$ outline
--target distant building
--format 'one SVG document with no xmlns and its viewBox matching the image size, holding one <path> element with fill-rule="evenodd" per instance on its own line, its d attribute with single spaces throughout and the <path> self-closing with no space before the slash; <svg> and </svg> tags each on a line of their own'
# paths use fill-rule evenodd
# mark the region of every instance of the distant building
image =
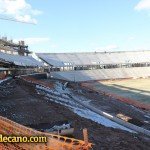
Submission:
<svg viewBox="0 0 150 150">
<path fill-rule="evenodd" d="M 4 37 L 0 38 L 0 52 L 2 52 L 10 54 L 25 56 L 28 56 L 29 53 L 32 53 L 28 50 L 28 46 L 27 44 L 26 46 L 24 41 L 19 41 L 18 43 L 14 43 L 13 40 L 7 40 L 7 37 Z"/>
</svg>

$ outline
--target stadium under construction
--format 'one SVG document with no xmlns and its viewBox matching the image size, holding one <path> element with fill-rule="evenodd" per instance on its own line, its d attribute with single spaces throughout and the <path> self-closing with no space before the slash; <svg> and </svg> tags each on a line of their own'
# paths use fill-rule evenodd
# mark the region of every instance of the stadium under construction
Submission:
<svg viewBox="0 0 150 150">
<path fill-rule="evenodd" d="M 107 149 L 134 149 L 149 149 L 150 145 L 150 85 L 150 50 L 137 51 L 99 52 L 75 53 L 32 53 L 28 48 L 24 41 L 19 41 L 17 44 L 3 36 L 0 40 L 0 127 L 0 134 L 10 135 L 11 134 L 15 135 L 38 136 L 42 135 L 48 137 L 48 142 L 39 144 L 31 143 L 26 143 L 22 144 L 18 143 L 13 144 L 11 143 L 8 144 L 0 143 L 0 149 L 4 150 L 27 149 L 36 150 L 40 149 L 47 150 L 72 150 Z M 73 126 L 70 130 L 68 126 L 64 128 L 58 128 L 54 131 L 50 129 L 52 123 L 56 128 L 56 123 L 65 120 L 72 122 Z"/>
</svg>

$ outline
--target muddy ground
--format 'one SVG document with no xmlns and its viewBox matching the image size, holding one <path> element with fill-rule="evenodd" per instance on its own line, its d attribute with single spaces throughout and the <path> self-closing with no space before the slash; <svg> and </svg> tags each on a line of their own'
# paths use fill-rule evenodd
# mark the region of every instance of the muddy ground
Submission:
<svg viewBox="0 0 150 150">
<path fill-rule="evenodd" d="M 46 99 L 42 96 L 37 94 L 35 88 L 35 87 L 20 83 L 20 82 L 14 80 L 10 85 L 14 88 L 10 87 L 11 91 L 11 92 L 7 94 L 0 97 L 0 115 L 6 117 L 19 123 L 25 125 L 43 123 L 51 123 L 56 121 L 67 120 L 71 120 L 75 122 L 75 128 L 74 137 L 79 139 L 83 139 L 82 132 L 83 127 L 88 129 L 89 137 L 89 141 L 96 145 L 92 146 L 94 150 L 148 150 L 150 146 L 150 139 L 141 135 L 139 135 L 127 132 L 122 130 L 110 128 L 98 124 L 90 120 L 81 117 L 75 114 L 67 108 L 66 107 L 59 104 L 57 104 Z M 8 89 L 5 90 L 9 90 L 9 87 Z"/>
</svg>

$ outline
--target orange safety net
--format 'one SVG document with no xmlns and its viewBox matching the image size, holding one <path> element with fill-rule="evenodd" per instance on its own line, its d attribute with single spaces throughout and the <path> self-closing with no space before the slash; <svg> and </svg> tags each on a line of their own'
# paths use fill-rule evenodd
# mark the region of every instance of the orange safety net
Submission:
<svg viewBox="0 0 150 150">
<path fill-rule="evenodd" d="M 0 143 L 0 150 L 87 150 L 91 149 L 91 143 L 87 143 L 87 141 L 78 140 L 73 138 L 70 138 L 62 136 L 46 133 L 40 132 L 24 126 L 14 122 L 8 119 L 1 116 L 0 117 L 0 134 L 4 135 L 27 136 L 46 136 L 47 138 L 47 143 L 14 143 L 16 144 L 8 143 Z"/>
</svg>

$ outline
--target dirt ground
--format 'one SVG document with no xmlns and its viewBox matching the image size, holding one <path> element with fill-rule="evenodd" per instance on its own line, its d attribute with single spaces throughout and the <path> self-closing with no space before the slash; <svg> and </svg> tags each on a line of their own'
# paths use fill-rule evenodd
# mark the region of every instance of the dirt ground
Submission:
<svg viewBox="0 0 150 150">
<path fill-rule="evenodd" d="M 95 89 L 104 91 L 110 93 L 116 94 L 123 97 L 133 99 L 146 104 L 150 105 L 150 78 L 146 78 L 148 79 L 136 79 L 120 80 L 106 81 L 102 81 L 90 83 L 87 84 L 91 87 L 93 86 Z"/>
<path fill-rule="evenodd" d="M 138 108 L 134 107 L 131 105 L 118 100 L 119 99 L 113 98 L 111 97 L 102 93 L 98 93 L 98 92 L 94 90 L 93 92 L 90 88 L 90 90 L 85 87 L 76 85 L 73 85 L 73 89 L 78 89 L 73 91 L 76 95 L 80 95 L 85 97 L 91 101 L 88 103 L 96 108 L 108 113 L 114 116 L 117 116 L 117 114 L 123 114 L 133 119 L 129 122 L 139 126 L 144 128 L 150 130 L 150 111 L 148 110 L 142 110 Z M 88 84 L 94 84 L 92 83 L 85 83 Z"/>
<path fill-rule="evenodd" d="M 34 87 L 24 84 L 21 83 L 17 81 L 13 81 L 10 86 L 13 86 L 13 90 L 5 96 L 1 96 L 0 99 L 0 115 L 6 117 L 19 123 L 24 125 L 44 123 L 51 123 L 56 121 L 71 120 L 75 122 L 75 128 L 74 137 L 79 139 L 83 139 L 82 135 L 82 131 L 83 127 L 88 129 L 89 137 L 89 141 L 96 145 L 92 146 L 94 150 L 144 150 L 149 150 L 150 144 L 150 139 L 141 135 L 139 135 L 127 132 L 122 130 L 111 128 L 106 127 L 102 125 L 96 123 L 90 120 L 81 117 L 75 114 L 67 108 L 66 107 L 56 103 L 49 101 L 44 97 L 37 94 Z"/>
</svg>

